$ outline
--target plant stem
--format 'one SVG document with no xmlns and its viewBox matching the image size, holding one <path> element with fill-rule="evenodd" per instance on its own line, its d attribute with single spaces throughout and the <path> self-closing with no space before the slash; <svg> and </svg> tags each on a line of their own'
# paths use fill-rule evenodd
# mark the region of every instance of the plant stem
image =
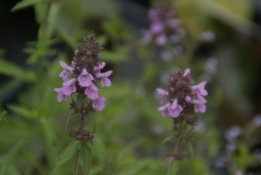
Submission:
<svg viewBox="0 0 261 175">
<path fill-rule="evenodd" d="M 79 128 L 79 132 L 82 132 L 83 131 L 84 119 L 84 115 L 81 115 L 80 124 Z"/>
</svg>

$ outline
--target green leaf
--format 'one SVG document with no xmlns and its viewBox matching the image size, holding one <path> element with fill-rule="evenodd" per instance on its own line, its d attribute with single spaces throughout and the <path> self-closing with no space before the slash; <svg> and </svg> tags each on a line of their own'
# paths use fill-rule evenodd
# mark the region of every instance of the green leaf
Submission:
<svg viewBox="0 0 261 175">
<path fill-rule="evenodd" d="M 9 82 L 3 85 L 2 86 L 0 89 L 0 102 L 2 97 L 3 99 L 4 97 L 5 96 L 19 86 L 22 82 L 22 81 L 18 79 L 14 79 Z"/>
<path fill-rule="evenodd" d="M 29 81 L 31 81 L 35 79 L 35 74 L 32 72 L 28 72 L 26 71 L 21 67 L 17 65 L 16 65 L 4 60 L 5 59 L 0 59 L 0 74 L 3 74 L 9 76 L 14 77 L 18 79 Z"/>
<path fill-rule="evenodd" d="M 151 159 L 147 159 L 145 160 L 141 160 L 143 161 L 136 162 L 130 165 L 129 166 L 118 173 L 116 174 L 119 175 L 133 175 L 140 174 L 140 171 L 149 165 L 152 161 Z"/>
<path fill-rule="evenodd" d="M 50 8 L 49 13 L 47 20 L 46 36 L 45 37 L 47 38 L 44 38 L 48 41 L 50 39 L 55 27 L 56 21 L 57 16 L 59 11 L 59 4 L 55 3 L 52 3 Z"/>
<path fill-rule="evenodd" d="M 92 155 L 91 149 L 90 149 L 89 145 L 85 144 L 87 143 L 82 143 L 82 149 L 83 153 L 81 153 L 81 157 L 83 162 L 83 167 L 84 175 L 88 175 L 91 169 Z"/>
<path fill-rule="evenodd" d="M 27 58 L 26 63 L 28 64 L 32 64 L 36 62 L 39 56 L 39 52 L 37 50 L 33 50 L 35 51 Z"/>
<path fill-rule="evenodd" d="M 43 20 L 48 8 L 48 4 L 46 3 L 45 3 L 41 2 L 43 3 L 38 3 L 34 5 L 35 18 L 38 24 L 40 25 L 42 21 Z"/>
<path fill-rule="evenodd" d="M 116 157 L 115 162 L 116 160 L 116 163 L 120 162 L 123 157 L 130 151 L 130 149 L 128 146 L 127 148 L 120 150 Z"/>
<path fill-rule="evenodd" d="M 161 145 L 165 144 L 167 142 L 171 141 L 173 138 L 172 134 L 171 136 L 170 136 L 166 138 L 162 141 Z"/>
<path fill-rule="evenodd" d="M 103 164 L 104 162 L 105 153 L 106 153 L 104 144 L 102 139 L 101 139 L 97 134 L 93 140 L 95 146 L 93 147 L 93 151 L 95 156 L 97 159 L 99 163 L 99 164 Z"/>
<path fill-rule="evenodd" d="M 120 47 L 113 51 L 103 51 L 99 54 L 101 54 L 101 58 L 105 61 L 109 63 L 114 63 L 123 62 L 127 60 L 127 55 L 128 47 L 124 46 L 123 46 L 121 47 Z"/>
<path fill-rule="evenodd" d="M 55 148 L 53 144 L 55 141 L 55 137 L 54 132 L 55 134 L 54 128 L 51 124 L 51 122 L 47 121 L 45 117 L 42 117 L 41 122 L 41 127 L 43 135 L 44 140 L 44 144 L 46 151 L 48 162 L 48 163 L 50 167 L 54 164 L 56 156 L 56 152 Z"/>
<path fill-rule="evenodd" d="M 30 119 L 34 118 L 33 114 L 32 114 L 31 110 L 28 109 L 22 106 L 14 105 L 11 104 L 7 105 L 8 108 L 9 109 L 13 112 L 23 117 Z"/>
<path fill-rule="evenodd" d="M 171 164 L 168 170 L 167 175 L 176 175 L 178 171 L 180 166 L 179 162 L 174 160 Z"/>
<path fill-rule="evenodd" d="M 101 165 L 99 166 L 91 169 L 91 170 L 89 174 L 90 175 L 95 175 L 103 171 L 104 167 L 105 166 Z"/>
<path fill-rule="evenodd" d="M 46 0 L 25 0 L 18 2 L 11 10 L 11 12 L 14 12 L 22 9 L 25 8 L 29 7 L 35 4 L 40 2 L 44 2 Z"/>
<path fill-rule="evenodd" d="M 62 165 L 66 163 L 68 160 L 72 158 L 72 157 L 80 147 L 81 145 L 79 141 L 72 141 L 61 153 L 58 157 L 57 161 L 56 159 L 55 167 L 52 174 L 54 174 L 57 169 Z"/>
<path fill-rule="evenodd" d="M 0 175 L 4 175 L 11 174 L 7 172 L 9 172 L 9 168 L 11 168 L 11 166 L 13 163 L 13 161 L 14 163 L 16 158 L 15 156 L 18 151 L 22 146 L 22 142 L 18 142 L 20 143 L 16 143 L 7 153 L 3 158 L 3 161 L 1 163 Z"/>
<path fill-rule="evenodd" d="M 0 115 L 0 123 L 2 120 L 3 116 L 7 114 L 7 111 L 3 111 Z"/>
</svg>

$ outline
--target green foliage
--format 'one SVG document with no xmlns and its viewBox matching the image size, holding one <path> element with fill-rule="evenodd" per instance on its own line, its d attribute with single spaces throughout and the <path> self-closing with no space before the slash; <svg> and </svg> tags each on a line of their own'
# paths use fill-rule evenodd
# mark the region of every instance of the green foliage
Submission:
<svg viewBox="0 0 261 175">
<path fill-rule="evenodd" d="M 6 154 L 3 158 L 3 162 L 1 162 L 1 164 L 0 175 L 11 175 L 13 174 L 14 175 L 19 173 L 14 169 L 14 164 L 12 163 L 14 163 L 16 159 L 17 153 L 22 146 L 24 144 L 21 142 L 19 142 L 13 146 Z"/>
<path fill-rule="evenodd" d="M 91 169 L 92 156 L 92 152 L 90 148 L 86 143 L 82 143 L 81 152 L 80 151 L 82 162 L 82 166 L 84 174 L 84 175 L 88 175 Z"/>
<path fill-rule="evenodd" d="M 0 113 L 0 123 L 3 119 L 3 118 L 7 113 L 7 111 L 4 111 Z"/>
<path fill-rule="evenodd" d="M 53 174 L 55 174 L 55 172 L 57 169 L 68 161 L 75 155 L 76 151 L 80 149 L 81 147 L 81 143 L 78 141 L 72 141 L 60 154 L 57 159 L 55 163 L 55 167 L 53 171 Z"/>
<path fill-rule="evenodd" d="M 19 2 L 11 9 L 11 12 L 14 12 L 25 8 L 35 5 L 33 4 L 38 4 L 36 3 L 47 1 L 45 0 L 23 0 Z"/>
<path fill-rule="evenodd" d="M 245 144 L 240 144 L 238 147 L 238 153 L 233 156 L 233 158 L 232 158 L 235 163 L 237 167 L 237 168 L 242 170 L 244 169 L 255 160 L 254 156 L 251 154 L 250 153 L 250 152 Z"/>
<path fill-rule="evenodd" d="M 131 175 L 140 174 L 144 168 L 148 166 L 152 161 L 151 159 L 146 159 L 148 160 L 144 160 L 136 162 L 128 166 L 116 174 L 119 175 Z"/>
<path fill-rule="evenodd" d="M 167 175 L 176 175 L 179 169 L 180 163 L 177 161 L 173 161 L 169 167 L 167 173 Z"/>
<path fill-rule="evenodd" d="M 33 72 L 29 72 L 23 69 L 23 68 L 19 66 L 9 62 L 3 59 L 0 59 L 0 73 L 7 76 L 14 77 L 21 80 L 26 81 L 31 81 L 35 80 L 35 73 Z"/>
<path fill-rule="evenodd" d="M 172 44 L 163 48 L 171 51 L 172 59 L 168 62 L 160 61 L 160 52 L 162 48 L 146 47 L 140 44 L 140 36 L 136 26 L 128 26 L 134 21 L 127 21 L 119 11 L 124 2 L 101 0 L 79 0 L 75 1 L 67 0 L 21 0 L 10 11 L 14 12 L 33 6 L 36 21 L 39 26 L 37 41 L 28 41 L 22 51 L 28 55 L 26 69 L 4 58 L 8 55 L 8 50 L 0 49 L 0 73 L 5 79 L 0 88 L 0 155 L 3 160 L 0 164 L 0 175 L 20 175 L 72 174 L 77 153 L 79 150 L 79 174 L 98 175 L 112 174 L 119 175 L 157 175 L 161 174 L 174 175 L 180 174 L 191 175 L 197 174 L 204 175 L 212 175 L 216 173 L 212 168 L 213 161 L 226 145 L 222 137 L 224 131 L 218 127 L 222 121 L 219 110 L 224 102 L 229 100 L 217 79 L 222 80 L 217 74 L 211 75 L 205 71 L 205 56 L 197 58 L 196 50 L 203 42 L 198 40 L 202 32 L 210 29 L 217 32 L 217 38 L 223 32 L 224 24 L 243 33 L 249 33 L 248 26 L 254 24 L 249 19 L 251 12 L 250 3 L 246 0 L 241 0 L 236 3 L 232 0 L 175 0 L 175 9 L 178 18 L 182 18 L 182 26 L 187 32 L 188 37 L 182 44 L 186 53 L 178 57 L 172 50 Z M 87 145 L 78 141 L 73 141 L 68 135 L 71 129 L 75 129 L 75 123 L 79 123 L 80 115 L 70 115 L 70 96 L 67 101 L 57 103 L 57 94 L 52 90 L 63 83 L 59 76 L 62 69 L 59 64 L 60 59 L 69 64 L 80 39 L 93 30 L 99 38 L 98 42 L 105 48 L 101 53 L 101 60 L 107 63 L 104 70 L 113 69 L 112 84 L 110 88 L 100 86 L 100 96 L 106 97 L 106 105 L 105 109 L 85 118 L 88 130 L 96 133 L 92 143 Z M 172 121 L 170 117 L 162 118 L 157 110 L 159 106 L 159 100 L 155 93 L 155 88 L 168 86 L 162 81 L 162 73 L 168 73 L 179 68 L 190 67 L 197 82 L 202 78 L 209 77 L 207 88 L 209 92 L 207 107 L 207 113 L 199 116 L 200 120 L 206 125 L 203 133 L 195 133 L 194 139 L 188 146 L 193 157 L 180 162 L 174 161 L 169 167 L 166 158 L 168 154 L 167 148 L 173 139 L 171 135 Z M 256 161 L 249 149 L 258 139 L 253 140 L 249 135 L 246 142 L 241 142 L 230 160 L 236 168 L 244 170 Z M 242 57 L 240 63 L 245 67 L 245 60 L 251 60 L 244 55 L 239 52 Z M 244 84 L 248 92 L 252 92 L 249 84 L 254 80 Z M 222 51 L 224 41 L 219 41 L 223 44 L 217 47 L 226 55 L 228 50 Z M 254 75 L 254 71 L 250 74 L 244 73 L 244 79 Z M 223 24 L 216 28 L 217 20 Z M 221 68 L 228 66 L 226 59 L 225 66 L 220 64 Z M 222 34 L 227 37 L 232 35 L 227 33 Z M 251 131 L 256 130 L 251 124 Z M 241 75 L 236 78 L 242 79 Z"/>
</svg>

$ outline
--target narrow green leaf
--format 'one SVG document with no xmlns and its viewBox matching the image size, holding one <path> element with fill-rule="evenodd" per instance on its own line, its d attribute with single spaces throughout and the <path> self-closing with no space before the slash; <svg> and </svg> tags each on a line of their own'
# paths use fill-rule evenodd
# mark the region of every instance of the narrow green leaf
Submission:
<svg viewBox="0 0 261 175">
<path fill-rule="evenodd" d="M 101 58 L 105 61 L 111 63 L 115 63 L 127 61 L 127 54 L 128 48 L 125 46 L 121 46 L 123 47 L 120 47 L 113 51 L 102 51 L 101 54 Z"/>
<path fill-rule="evenodd" d="M 16 88 L 22 83 L 22 81 L 18 79 L 14 79 L 9 82 L 3 85 L 2 86 L 0 89 L 0 102 L 2 98 L 3 98 Z"/>
<path fill-rule="evenodd" d="M 2 121 L 3 115 L 4 117 L 7 113 L 7 111 L 3 111 L 0 115 L 0 122 Z"/>
<path fill-rule="evenodd" d="M 161 145 L 165 144 L 167 142 L 171 141 L 173 138 L 173 136 L 170 136 L 166 138 L 162 141 Z"/>
<path fill-rule="evenodd" d="M 0 59 L 0 74 L 2 74 L 13 77 L 18 78 L 22 80 L 30 81 L 35 79 L 35 74 L 25 71 L 22 67 L 19 66 L 9 62 L 3 59 Z"/>
<path fill-rule="evenodd" d="M 42 117 L 41 122 L 42 125 L 41 126 L 42 131 L 44 140 L 44 145 L 46 150 L 49 150 L 47 151 L 46 151 L 48 162 L 48 163 L 50 167 L 54 164 L 56 156 L 56 152 L 55 148 L 53 144 L 55 140 L 55 137 L 54 132 L 55 134 L 54 128 L 51 124 L 51 122 L 47 121 L 45 117 Z"/>
<path fill-rule="evenodd" d="M 123 157 L 127 154 L 130 148 L 128 146 L 127 148 L 120 150 L 117 155 L 115 160 L 117 164 L 119 162 L 120 162 Z"/>
<path fill-rule="evenodd" d="M 59 4 L 55 3 L 52 3 L 50 9 L 49 14 L 47 20 L 46 36 L 45 37 L 47 38 L 44 38 L 48 41 L 50 39 L 53 32 L 55 28 L 55 24 L 56 20 L 59 10 Z"/>
<path fill-rule="evenodd" d="M 22 142 L 18 142 L 20 143 L 15 144 L 7 153 L 3 158 L 3 161 L 1 163 L 0 175 L 6 175 L 10 173 L 8 173 L 9 171 L 9 167 L 10 169 L 13 162 L 14 162 L 16 158 L 15 157 L 15 156 L 18 151 L 22 146 Z"/>
<path fill-rule="evenodd" d="M 94 155 L 97 159 L 99 163 L 99 164 L 103 164 L 104 162 L 105 153 L 106 153 L 104 144 L 102 139 L 101 139 L 97 134 L 93 140 L 95 146 L 93 148 Z"/>
<path fill-rule="evenodd" d="M 83 153 L 81 154 L 83 162 L 83 167 L 84 175 L 88 175 L 91 169 L 92 155 L 91 149 L 90 149 L 89 145 L 85 144 L 87 143 L 82 143 L 82 149 Z"/>
<path fill-rule="evenodd" d="M 72 157 L 80 147 L 81 145 L 79 141 L 72 141 L 61 153 L 58 157 L 57 161 L 56 159 L 55 167 L 52 174 L 54 174 L 57 169 L 62 165 L 66 163 L 71 157 L 72 159 Z"/>
<path fill-rule="evenodd" d="M 153 161 L 151 159 L 147 159 L 145 160 L 141 160 L 143 161 L 136 162 L 130 165 L 118 173 L 116 174 L 119 175 L 133 175 L 140 174 L 140 170 L 141 171 Z"/>
<path fill-rule="evenodd" d="M 103 171 L 104 167 L 105 166 L 101 165 L 99 166 L 91 169 L 91 170 L 89 174 L 90 175 L 95 175 Z"/>
<path fill-rule="evenodd" d="M 43 2 L 42 3 L 38 3 L 34 5 L 35 18 L 38 24 L 40 25 L 42 21 L 43 20 L 45 15 L 47 11 L 47 8 L 48 4 Z"/>
<path fill-rule="evenodd" d="M 39 56 L 39 52 L 36 51 L 38 50 L 34 50 L 33 54 L 32 52 L 31 55 L 27 58 L 26 63 L 28 64 L 32 64 L 36 62 Z"/>
<path fill-rule="evenodd" d="M 44 2 L 46 0 L 25 0 L 18 2 L 11 10 L 11 12 L 14 12 L 18 10 L 22 10 L 21 9 L 29 7 L 35 4 L 40 2 Z"/>
<path fill-rule="evenodd" d="M 176 175 L 179 169 L 180 164 L 179 163 L 179 162 L 174 160 L 171 164 L 168 170 L 167 175 Z"/>
<path fill-rule="evenodd" d="M 11 104 L 10 104 L 6 106 L 9 108 L 7 109 L 9 109 L 13 112 L 23 117 L 30 119 L 34 118 L 33 114 L 32 114 L 31 110 L 28 109 L 22 106 L 15 105 Z"/>
</svg>

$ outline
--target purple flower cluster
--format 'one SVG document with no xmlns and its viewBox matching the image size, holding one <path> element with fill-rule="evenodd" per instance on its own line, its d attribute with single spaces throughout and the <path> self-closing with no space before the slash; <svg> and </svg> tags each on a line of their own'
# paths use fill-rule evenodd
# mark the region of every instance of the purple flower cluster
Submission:
<svg viewBox="0 0 261 175">
<path fill-rule="evenodd" d="M 161 46 L 165 45 L 168 42 L 174 44 L 178 43 L 179 39 L 184 35 L 184 31 L 178 28 L 180 26 L 181 22 L 180 20 L 176 19 L 173 18 L 175 14 L 173 10 L 168 7 L 159 5 L 155 7 L 150 9 L 148 13 L 150 24 L 149 30 L 144 30 L 143 35 L 142 41 L 143 43 L 147 43 L 154 42 L 156 45 Z"/>
<path fill-rule="evenodd" d="M 100 79 L 102 86 L 111 86 L 111 82 L 108 77 L 112 74 L 112 70 L 102 73 L 101 71 L 105 66 L 105 62 L 100 62 L 100 57 L 99 53 L 94 53 L 102 50 L 99 47 L 95 50 L 88 50 L 87 46 L 85 50 L 83 47 L 79 47 L 75 52 L 74 58 L 72 62 L 72 66 L 68 66 L 64 61 L 60 61 L 60 66 L 64 69 L 59 75 L 63 81 L 63 87 L 54 89 L 58 94 L 57 98 L 60 103 L 63 100 L 67 100 L 67 96 L 77 92 L 78 93 L 84 93 L 92 102 L 92 107 L 100 111 L 104 109 L 105 105 L 104 103 L 106 99 L 103 97 L 99 97 L 99 89 L 97 85 L 97 80 Z M 89 45 L 93 42 L 95 46 L 95 40 L 92 35 L 86 37 L 80 46 L 85 45 Z M 71 74 L 71 79 L 67 78 L 69 73 Z"/>
<path fill-rule="evenodd" d="M 158 111 L 162 111 L 161 112 L 162 117 L 167 117 L 165 116 L 169 115 L 174 118 L 178 117 L 182 111 L 186 112 L 191 111 L 191 107 L 193 107 L 195 112 L 199 112 L 204 113 L 206 110 L 206 102 L 207 102 L 203 96 L 205 96 L 209 93 L 205 90 L 206 81 L 204 81 L 197 85 L 191 86 L 192 82 L 193 82 L 190 76 L 190 69 L 186 69 L 183 74 L 180 71 L 173 73 L 169 80 L 169 90 L 167 91 L 164 90 L 159 88 L 156 89 L 159 94 L 164 96 L 162 100 L 161 99 L 160 104 L 164 104 L 167 100 L 168 98 L 168 103 L 158 108 Z"/>
</svg>

